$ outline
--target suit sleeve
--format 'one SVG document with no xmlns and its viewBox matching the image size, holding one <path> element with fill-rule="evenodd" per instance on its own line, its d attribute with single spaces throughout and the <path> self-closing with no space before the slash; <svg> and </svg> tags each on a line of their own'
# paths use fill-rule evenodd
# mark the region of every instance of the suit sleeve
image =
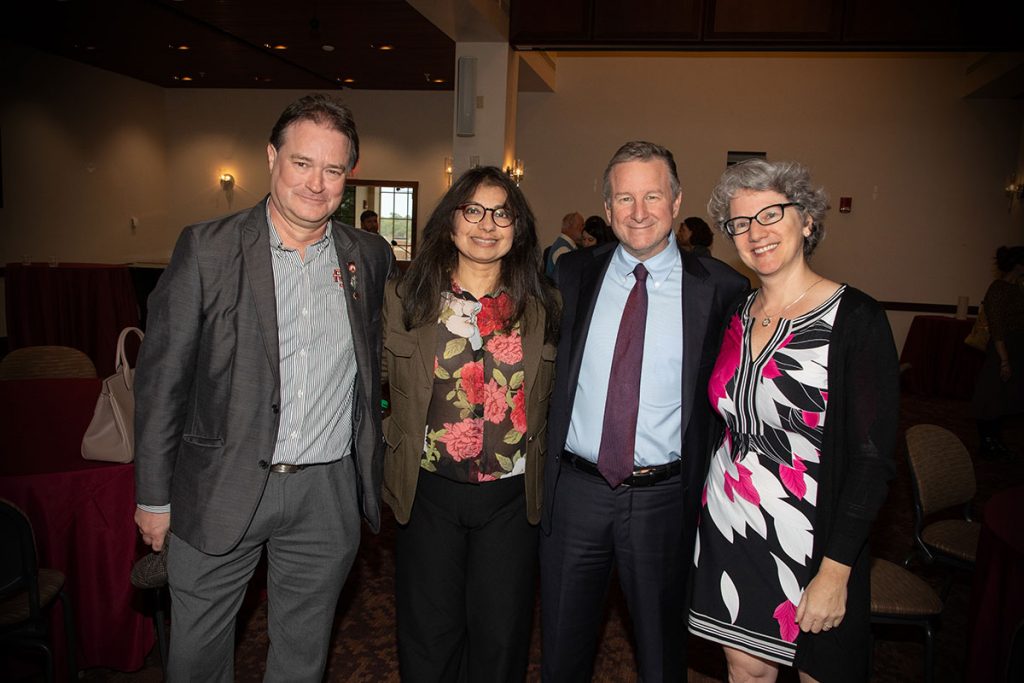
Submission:
<svg viewBox="0 0 1024 683">
<path fill-rule="evenodd" d="M 135 458 L 136 500 L 140 505 L 169 505 L 172 475 L 187 413 L 187 407 L 202 329 L 202 284 L 199 272 L 197 238 L 193 230 L 187 228 L 179 238 L 170 262 L 149 299 L 149 312 L 145 339 L 141 347 L 134 381 L 135 395 Z"/>
</svg>

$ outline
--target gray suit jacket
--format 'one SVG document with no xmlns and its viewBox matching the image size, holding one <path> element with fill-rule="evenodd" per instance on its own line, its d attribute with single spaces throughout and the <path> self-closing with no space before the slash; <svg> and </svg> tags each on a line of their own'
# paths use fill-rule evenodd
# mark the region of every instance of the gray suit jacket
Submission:
<svg viewBox="0 0 1024 683">
<path fill-rule="evenodd" d="M 170 263 L 149 299 L 147 333 L 139 355 L 135 379 L 135 467 L 137 503 L 152 505 L 172 504 L 172 531 L 197 549 L 210 554 L 225 554 L 237 545 L 252 518 L 265 486 L 277 437 L 280 399 L 279 348 L 274 282 L 265 201 L 249 209 L 220 219 L 186 227 L 180 236 Z M 352 289 L 347 271 L 343 279 L 358 368 L 354 414 L 354 457 L 363 514 L 373 531 L 379 530 L 382 451 L 380 400 L 380 319 L 384 285 L 394 267 L 390 248 L 379 236 L 335 223 L 332 232 L 343 271 L 350 262 L 356 266 L 356 292 Z"/>
</svg>

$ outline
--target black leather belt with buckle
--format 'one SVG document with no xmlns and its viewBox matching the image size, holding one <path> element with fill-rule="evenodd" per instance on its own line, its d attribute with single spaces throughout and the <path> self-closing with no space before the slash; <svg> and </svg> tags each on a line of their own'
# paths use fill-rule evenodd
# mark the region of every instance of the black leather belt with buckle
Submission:
<svg viewBox="0 0 1024 683">
<path fill-rule="evenodd" d="M 636 487 L 652 486 L 679 474 L 681 470 L 681 460 L 676 460 L 670 463 L 663 465 L 639 468 L 635 469 L 632 475 L 623 482 L 624 485 Z M 569 451 L 564 451 L 562 457 L 563 462 L 577 470 L 599 478 L 604 479 L 596 464 Z"/>
</svg>

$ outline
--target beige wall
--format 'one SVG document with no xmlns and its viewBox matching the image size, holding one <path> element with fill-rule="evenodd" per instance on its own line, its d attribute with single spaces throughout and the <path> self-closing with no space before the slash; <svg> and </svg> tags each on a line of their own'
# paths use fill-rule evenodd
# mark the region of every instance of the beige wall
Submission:
<svg viewBox="0 0 1024 683">
<path fill-rule="evenodd" d="M 108 262 L 135 260 L 138 255 L 151 253 L 156 243 L 152 230 L 166 221 L 167 143 L 164 126 L 164 92 L 161 88 L 38 52 L 19 49 L 0 43 L 0 62 L 4 64 L 5 86 L 0 104 L 0 130 L 2 137 L 4 206 L 0 211 L 0 263 L 22 260 Z M 139 229 L 133 233 L 129 223 L 131 216 L 138 218 Z"/>
<path fill-rule="evenodd" d="M 992 256 L 997 245 L 1024 242 L 1024 205 L 1010 211 L 1003 189 L 1014 168 L 1024 172 L 1024 101 L 963 99 L 964 77 L 971 55 L 566 55 L 558 56 L 558 92 L 519 94 L 517 155 L 525 160 L 527 173 L 522 187 L 537 213 L 544 243 L 555 237 L 560 217 L 570 210 L 601 213 L 600 176 L 607 159 L 624 140 L 643 137 L 666 145 L 677 154 L 684 193 L 682 215 L 700 215 L 729 150 L 763 150 L 772 158 L 795 158 L 807 164 L 837 205 L 840 194 L 854 197 L 852 214 L 830 213 L 829 235 L 816 257 L 817 268 L 831 277 L 853 283 L 881 299 L 953 304 L 961 294 L 978 303 L 989 281 Z M 41 260 L 118 262 L 167 259 L 181 226 L 248 206 L 267 192 L 266 139 L 276 115 L 301 91 L 164 89 L 48 55 L 0 44 L 7 84 L 0 101 L 5 203 L 0 212 L 0 261 Z M 446 186 L 441 164 L 452 148 L 452 93 L 344 91 L 360 128 L 363 156 L 356 177 L 420 181 L 419 220 L 421 227 Z M 230 202 L 216 180 L 222 170 L 233 172 L 238 183 Z M 714 255 L 736 264 L 731 245 L 718 236 Z M 891 317 L 900 342 L 911 314 Z"/>
<path fill-rule="evenodd" d="M 684 195 L 681 216 L 704 215 L 707 198 L 723 167 L 727 150 L 764 151 L 773 159 L 796 159 L 810 166 L 814 179 L 828 190 L 836 207 L 840 196 L 853 196 L 852 214 L 829 213 L 827 238 L 815 257 L 816 266 L 830 277 L 851 283 L 884 300 L 955 304 L 958 295 L 968 295 L 976 305 L 991 279 L 990 264 L 997 245 L 1024 242 L 1024 212 L 1009 213 L 1003 187 L 1020 156 L 1024 101 L 962 99 L 969 56 L 685 55 L 612 56 L 560 54 L 557 61 L 558 92 L 519 94 L 518 155 L 524 159 L 527 173 L 522 187 L 539 218 L 545 243 L 556 237 L 560 217 L 570 210 L 601 214 L 600 178 L 605 164 L 621 142 L 644 138 L 667 146 L 676 154 Z M 719 234 L 713 253 L 738 266 L 732 246 Z M 891 316 L 898 339 L 902 339 L 911 314 Z"/>
<path fill-rule="evenodd" d="M 244 208 L 262 199 L 269 189 L 266 147 L 271 127 L 282 110 L 305 91 L 225 90 L 175 90 L 167 92 L 168 167 L 170 207 L 168 220 L 175 228 L 165 250 L 168 254 L 178 230 L 183 225 Z M 340 98 L 351 107 L 360 135 L 360 159 L 354 178 L 419 181 L 418 212 L 421 227 L 448 184 L 443 169 L 444 156 L 450 155 L 452 111 L 451 93 L 376 91 L 345 91 Z M 236 187 L 229 202 L 217 179 L 224 170 L 236 176 Z"/>
<path fill-rule="evenodd" d="M 283 108 L 306 91 L 226 90 L 167 90 L 57 57 L 0 44 L 0 56 L 14 77 L 0 104 L 0 130 L 3 136 L 4 208 L 0 210 L 0 263 L 29 259 L 100 262 L 162 261 L 167 259 L 183 225 L 235 211 L 257 202 L 269 191 L 266 147 L 270 129 Z M 355 178 L 419 181 L 418 208 L 421 226 L 448 185 L 442 166 L 451 146 L 452 98 L 450 93 L 376 91 L 345 91 L 340 97 L 352 108 L 361 137 L 361 159 Z M 217 180 L 223 170 L 235 175 L 237 184 L 229 199 Z M 137 218 L 137 229 L 131 230 L 130 218 Z"/>
</svg>

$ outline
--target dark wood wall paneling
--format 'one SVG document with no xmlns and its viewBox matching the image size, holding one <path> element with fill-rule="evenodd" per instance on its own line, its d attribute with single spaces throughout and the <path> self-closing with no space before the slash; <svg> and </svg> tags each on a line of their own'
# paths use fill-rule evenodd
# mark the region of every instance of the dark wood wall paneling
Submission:
<svg viewBox="0 0 1024 683">
<path fill-rule="evenodd" d="M 1024 50 L 1024 0 L 799 0 L 630 0 L 511 0 L 510 44 L 521 49 L 596 50 L 600 49 L 753 50 L 819 49 L 823 50 Z"/>
</svg>

